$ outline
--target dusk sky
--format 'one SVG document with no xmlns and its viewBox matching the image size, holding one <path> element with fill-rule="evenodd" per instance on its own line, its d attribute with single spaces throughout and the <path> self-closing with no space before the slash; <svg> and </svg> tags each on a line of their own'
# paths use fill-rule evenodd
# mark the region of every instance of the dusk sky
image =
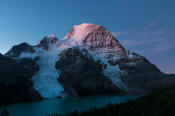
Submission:
<svg viewBox="0 0 175 116">
<path fill-rule="evenodd" d="M 64 37 L 69 31 L 73 25 L 84 23 L 91 23 L 104 26 L 116 37 L 124 47 L 140 54 L 144 56 L 164 72 L 169 73 L 175 73 L 175 0 L 0 0 L 0 52 L 3 53 L 7 52 L 12 46 L 18 44 L 22 42 L 26 42 L 32 45 L 36 45 L 43 37 L 47 35 L 54 34 L 60 39 Z"/>
</svg>

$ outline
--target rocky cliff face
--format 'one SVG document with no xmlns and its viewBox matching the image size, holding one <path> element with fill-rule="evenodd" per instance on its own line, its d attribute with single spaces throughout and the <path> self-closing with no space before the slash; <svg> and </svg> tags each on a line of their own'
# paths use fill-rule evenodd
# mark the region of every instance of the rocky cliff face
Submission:
<svg viewBox="0 0 175 116">
<path fill-rule="evenodd" d="M 145 94 L 162 89 L 168 88 L 169 87 L 173 87 L 175 83 L 175 77 L 162 73 L 158 68 L 143 57 L 135 53 L 134 52 L 132 57 L 123 57 L 116 60 L 108 60 L 109 64 L 103 62 L 99 60 L 95 61 L 93 58 L 85 48 L 82 52 L 76 49 L 67 49 L 60 54 L 60 59 L 56 64 L 56 68 L 62 71 L 61 75 L 58 80 L 64 86 L 65 90 L 68 95 L 75 96 L 82 96 L 100 93 L 120 93 L 141 94 Z M 109 68 L 108 64 L 112 67 L 119 67 L 120 71 L 115 71 L 118 69 Z M 83 56 L 86 52 L 87 56 Z M 107 74 L 105 74 L 105 70 L 107 70 Z"/>
<path fill-rule="evenodd" d="M 127 85 L 128 91 L 128 92 L 135 93 L 145 93 L 149 92 L 154 91 L 172 86 L 174 86 L 175 80 L 175 78 L 162 72 L 154 65 L 148 61 L 148 60 L 141 56 L 135 53 L 133 53 L 133 57 L 119 58 L 121 59 L 115 60 L 117 61 L 113 63 L 116 64 L 120 67 L 121 71 L 122 69 L 125 73 L 122 76 L 122 81 Z"/>
<path fill-rule="evenodd" d="M 74 26 L 70 31 L 65 37 L 65 38 L 74 39 L 78 41 L 83 43 L 85 45 L 89 47 L 91 48 L 89 49 L 101 49 L 99 48 L 106 49 L 112 49 L 117 51 L 124 52 L 125 54 L 125 50 L 122 46 L 118 41 L 118 40 L 115 39 L 105 27 L 93 24 L 88 24 L 84 23 L 84 24 Z"/>
<path fill-rule="evenodd" d="M 103 70 L 99 62 L 95 62 L 90 55 L 86 49 L 84 49 L 80 51 L 79 49 L 74 49 L 70 48 L 60 53 L 62 54 L 59 55 L 60 60 L 56 63 L 56 68 L 60 70 L 62 72 L 58 80 L 64 87 L 67 94 L 70 96 L 80 97 L 89 95 L 107 93 L 122 93 L 123 91 L 119 88 L 113 84 L 103 75 L 102 70 Z"/>
<path fill-rule="evenodd" d="M 1 93 L 0 96 L 0 105 L 4 105 L 9 104 L 22 102 L 41 99 L 41 96 L 33 89 L 33 85 L 32 78 L 31 78 L 35 73 L 38 69 L 38 67 L 35 62 L 35 60 L 29 59 L 20 59 L 17 61 L 14 60 L 10 58 L 5 57 L 2 55 L 0 55 L 0 89 Z"/>
<path fill-rule="evenodd" d="M 161 72 L 155 65 L 151 64 L 148 60 L 141 56 L 137 54 L 123 48 L 120 44 L 110 33 L 107 29 L 102 26 L 91 24 L 82 24 L 80 25 L 74 26 L 65 38 L 70 39 L 78 40 L 78 42 L 82 42 L 83 45 L 88 46 L 88 48 L 86 47 L 87 51 L 92 59 L 95 61 L 98 61 L 102 68 L 101 73 L 116 86 L 127 93 L 134 93 L 143 94 L 153 91 L 171 86 L 173 86 L 175 82 L 175 78 L 172 77 Z M 73 55 L 68 57 L 68 58 L 73 57 Z M 71 69 L 76 71 L 76 68 Z M 70 76 L 69 79 L 74 77 Z"/>
<path fill-rule="evenodd" d="M 57 37 L 54 35 L 49 35 L 51 36 L 47 36 L 42 39 L 39 44 L 38 44 L 34 46 L 28 45 L 30 44 L 26 43 L 25 42 L 18 45 L 13 46 L 5 55 L 5 56 L 10 57 L 20 57 L 22 54 L 23 53 L 33 54 L 38 52 L 38 49 L 40 49 L 39 53 L 40 52 L 42 51 L 40 50 L 44 50 L 48 51 L 48 50 L 52 45 L 57 43 L 59 41 Z"/>
<path fill-rule="evenodd" d="M 29 72 L 27 77 L 33 78 L 32 82 L 34 83 L 33 88 L 40 93 L 41 96 L 45 98 L 52 98 L 60 96 L 64 97 L 64 95 L 79 97 L 88 95 L 104 93 L 131 93 L 144 94 L 164 88 L 170 87 L 175 85 L 175 78 L 173 75 L 169 75 L 165 74 L 158 69 L 155 65 L 151 64 L 148 60 L 141 56 L 126 49 L 121 45 L 117 39 L 115 39 L 105 27 L 93 24 L 81 24 L 73 27 L 70 32 L 66 35 L 64 39 L 59 40 L 53 35 L 44 38 L 38 45 L 34 46 L 29 45 L 25 43 L 13 47 L 10 51 L 5 54 L 6 56 L 24 59 L 24 57 L 33 59 L 38 58 L 37 63 L 40 69 L 33 75 L 31 74 L 33 67 L 32 62 L 31 65 L 25 65 L 30 63 L 28 62 L 20 62 Z M 15 76 L 12 77 L 7 80 L 14 79 Z M 1 76 L 2 80 L 6 76 Z M 25 70 L 21 70 L 21 72 L 25 72 Z M 16 73 L 14 74 L 11 75 L 18 75 Z M 17 67 L 15 64 L 13 67 Z"/>
<path fill-rule="evenodd" d="M 21 56 L 19 55 L 23 52 L 34 53 L 35 51 L 32 46 L 27 43 L 21 43 L 21 44 L 13 46 L 5 55 L 5 56 L 12 57 L 16 57 Z"/>
<path fill-rule="evenodd" d="M 58 43 L 56 42 L 59 41 L 57 37 L 54 35 L 50 35 L 49 37 L 45 36 L 47 37 L 44 37 L 36 47 L 43 48 L 41 49 L 48 50 L 50 45 Z"/>
</svg>

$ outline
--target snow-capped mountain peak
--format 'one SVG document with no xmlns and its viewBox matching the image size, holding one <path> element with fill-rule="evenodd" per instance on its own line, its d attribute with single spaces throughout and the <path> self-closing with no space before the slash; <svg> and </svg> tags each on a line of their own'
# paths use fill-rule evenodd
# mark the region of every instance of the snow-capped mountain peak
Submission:
<svg viewBox="0 0 175 116">
<path fill-rule="evenodd" d="M 42 48 L 45 50 L 48 50 L 50 45 L 53 44 L 57 43 L 57 41 L 59 41 L 57 37 L 55 35 L 51 34 L 50 36 L 47 36 L 43 38 L 37 46 L 37 47 Z"/>
<path fill-rule="evenodd" d="M 47 37 L 51 39 L 57 38 L 54 34 L 52 34 Z"/>
<path fill-rule="evenodd" d="M 84 23 L 82 24 L 73 26 L 69 33 L 65 36 L 65 39 L 73 39 L 77 41 L 81 42 L 85 45 L 93 49 L 102 49 L 100 48 L 105 49 L 103 48 L 108 49 L 114 49 L 118 51 L 124 51 L 124 49 L 120 44 L 110 33 L 110 31 L 108 31 L 105 27 L 98 25 L 86 23 Z"/>
<path fill-rule="evenodd" d="M 97 25 L 88 23 L 84 23 L 82 24 L 73 26 L 69 33 L 64 37 L 67 38 L 71 38 L 82 39 L 86 37 L 87 35 L 88 34 L 94 31 L 94 30 L 99 28 L 101 26 Z"/>
</svg>

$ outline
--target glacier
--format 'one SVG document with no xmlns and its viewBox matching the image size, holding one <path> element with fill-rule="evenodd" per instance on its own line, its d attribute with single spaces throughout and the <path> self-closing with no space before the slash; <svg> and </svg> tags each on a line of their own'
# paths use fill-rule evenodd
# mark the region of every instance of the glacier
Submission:
<svg viewBox="0 0 175 116">
<path fill-rule="evenodd" d="M 86 45 L 83 44 L 82 40 L 78 39 L 83 37 L 77 37 L 77 36 L 70 38 L 64 38 L 60 40 L 59 40 L 55 43 L 50 43 L 49 38 L 53 38 L 53 34 L 52 36 L 48 37 L 48 50 L 44 50 L 44 49 L 38 47 L 34 47 L 35 52 L 33 53 L 27 53 L 23 52 L 20 56 L 21 57 L 25 57 L 29 58 L 30 57 L 32 58 L 39 57 L 38 63 L 39 67 L 39 71 L 33 76 L 34 86 L 33 86 L 35 90 L 37 90 L 43 98 L 46 98 L 51 99 L 60 96 L 64 97 L 64 90 L 63 86 L 59 83 L 57 79 L 58 79 L 61 73 L 58 69 L 54 68 L 56 63 L 59 59 L 59 54 L 63 51 L 69 48 L 73 48 L 75 47 L 81 50 L 82 49 L 87 49 L 89 53 L 95 61 L 100 61 L 101 63 L 106 65 L 106 68 L 103 69 L 103 74 L 116 86 L 124 90 L 127 90 L 127 88 L 120 78 L 122 73 L 122 72 L 118 66 L 117 65 L 115 66 L 110 65 L 108 61 L 109 60 L 108 56 L 110 55 L 111 51 L 108 49 L 104 49 L 90 50 L 90 48 Z M 119 56 L 115 54 L 112 58 L 115 60 L 116 59 L 121 56 Z M 79 34 L 82 36 L 83 36 L 83 34 Z"/>
<path fill-rule="evenodd" d="M 34 88 L 39 92 L 42 97 L 47 98 L 54 98 L 58 96 L 61 96 L 63 91 L 64 91 L 63 87 L 62 86 L 57 80 L 57 77 L 58 79 L 60 74 L 59 71 L 55 68 L 55 64 L 57 60 L 57 54 L 56 54 L 52 52 L 48 51 L 39 56 L 40 58 L 39 62 L 38 63 L 38 64 L 40 68 L 38 72 L 37 72 L 33 78 L 34 82 Z"/>
<path fill-rule="evenodd" d="M 74 39 L 62 39 L 62 40 L 55 43 L 49 43 L 49 48 L 48 50 L 44 50 L 44 49 L 38 47 L 34 47 L 35 52 L 33 53 L 22 52 L 19 58 L 32 58 L 39 57 L 39 59 L 37 62 L 37 63 L 39 66 L 39 70 L 33 77 L 34 84 L 33 86 L 35 90 L 39 92 L 39 93 L 43 98 L 50 99 L 55 98 L 59 96 L 64 97 L 64 90 L 63 86 L 59 83 L 57 79 L 59 78 L 61 72 L 57 69 L 55 67 L 56 62 L 59 60 L 59 53 L 69 48 L 75 47 L 77 46 L 81 46 L 81 43 Z M 52 34 L 51 38 L 53 36 Z M 50 42 L 49 39 L 48 42 Z M 48 38 L 50 38 L 49 36 Z"/>
<path fill-rule="evenodd" d="M 27 53 L 23 52 L 20 56 L 22 58 L 26 57 L 29 58 L 39 57 L 39 61 L 38 59 L 37 63 L 39 66 L 39 71 L 33 76 L 34 86 L 33 84 L 34 89 L 38 91 L 40 95 L 44 98 L 51 99 L 60 96 L 64 97 L 63 96 L 64 88 L 62 86 L 57 80 L 59 78 L 60 72 L 60 71 L 55 68 L 55 64 L 59 58 L 58 55 L 60 52 L 57 48 L 58 43 L 54 44 L 50 44 L 49 47 L 48 51 L 44 50 L 41 48 L 39 48 L 35 47 L 35 53 Z"/>
</svg>

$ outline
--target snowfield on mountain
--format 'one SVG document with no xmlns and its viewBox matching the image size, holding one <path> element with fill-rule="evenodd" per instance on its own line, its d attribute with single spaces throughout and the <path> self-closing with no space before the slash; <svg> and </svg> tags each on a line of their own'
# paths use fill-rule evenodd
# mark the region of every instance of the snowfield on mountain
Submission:
<svg viewBox="0 0 175 116">
<path fill-rule="evenodd" d="M 175 85 L 175 80 L 174 76 L 166 74 L 160 71 L 156 66 L 152 64 L 145 58 L 136 53 L 130 51 L 126 49 L 121 45 L 117 39 L 112 36 L 110 32 L 104 27 L 99 25 L 85 23 L 73 26 L 69 33 L 62 39 L 58 39 L 57 37 L 53 35 L 47 36 L 42 39 L 38 45 L 34 46 L 30 45 L 27 43 L 22 43 L 18 45 L 12 47 L 3 57 L 9 58 L 15 61 L 20 61 L 23 59 L 38 59 L 33 62 L 37 65 L 39 69 L 30 77 L 33 83 L 30 87 L 32 86 L 38 93 L 42 98 L 46 98 L 50 99 L 58 97 L 64 97 L 68 96 L 79 97 L 96 94 L 108 94 L 113 93 L 118 94 L 122 93 L 133 94 L 139 94 L 143 95 L 160 89 L 169 87 Z"/>
</svg>

